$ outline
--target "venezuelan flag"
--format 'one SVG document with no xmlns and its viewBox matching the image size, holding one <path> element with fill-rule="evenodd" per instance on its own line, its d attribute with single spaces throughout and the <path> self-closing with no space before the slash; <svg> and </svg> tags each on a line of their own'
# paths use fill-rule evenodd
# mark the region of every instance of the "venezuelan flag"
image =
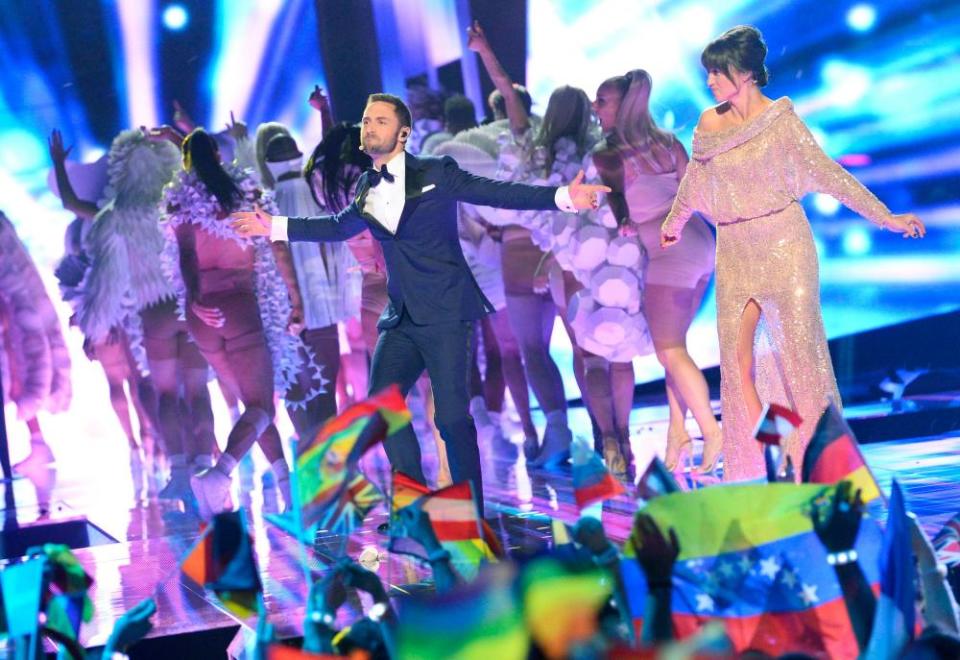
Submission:
<svg viewBox="0 0 960 660">
<path fill-rule="evenodd" d="M 652 516 L 663 532 L 672 527 L 678 535 L 681 551 L 674 569 L 672 602 L 674 630 L 680 638 L 690 635 L 709 620 L 721 620 L 738 652 L 751 648 L 775 655 L 794 650 L 834 658 L 856 658 L 858 649 L 835 574 L 826 561 L 826 552 L 813 530 L 809 514 L 813 501 L 832 492 L 832 488 L 807 484 L 777 483 L 721 486 L 664 495 L 651 500 L 644 512 Z M 870 585 L 879 585 L 878 561 L 882 535 L 874 520 L 863 518 L 856 545 L 860 565 Z M 626 560 L 620 564 L 632 616 L 640 632 L 647 584 L 637 561 Z M 632 538 L 624 554 L 633 555 Z"/>
<path fill-rule="evenodd" d="M 806 483 L 833 484 L 843 480 L 852 482 L 854 492 L 860 488 L 863 501 L 867 503 L 881 496 L 880 490 L 863 457 L 853 433 L 845 422 L 840 412 L 831 402 L 822 414 L 804 455 L 802 470 L 802 481 Z"/>
</svg>

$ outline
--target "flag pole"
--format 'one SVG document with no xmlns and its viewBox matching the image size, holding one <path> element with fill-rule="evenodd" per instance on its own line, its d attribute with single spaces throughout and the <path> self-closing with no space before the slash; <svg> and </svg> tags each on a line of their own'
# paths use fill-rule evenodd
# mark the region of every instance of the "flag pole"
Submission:
<svg viewBox="0 0 960 660">
<path fill-rule="evenodd" d="M 307 601 L 312 585 L 312 577 L 310 569 L 308 556 L 306 550 L 305 531 L 303 525 L 302 509 L 298 475 L 299 439 L 290 439 L 294 458 L 294 468 L 291 472 L 291 483 L 293 511 L 296 523 L 297 535 L 297 544 L 299 548 L 300 562 L 304 576 L 307 593 Z"/>
</svg>

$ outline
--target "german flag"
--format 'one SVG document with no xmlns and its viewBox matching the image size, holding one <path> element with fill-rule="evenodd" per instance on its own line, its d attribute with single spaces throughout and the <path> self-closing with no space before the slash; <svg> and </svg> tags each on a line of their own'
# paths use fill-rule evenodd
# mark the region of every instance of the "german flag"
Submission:
<svg viewBox="0 0 960 660">
<path fill-rule="evenodd" d="M 831 402 L 822 414 L 804 455 L 802 470 L 802 481 L 808 483 L 832 484 L 845 480 L 852 482 L 854 491 L 860 489 L 863 501 L 867 503 L 881 496 L 881 492 L 860 450 L 854 435 L 835 406 Z"/>
</svg>

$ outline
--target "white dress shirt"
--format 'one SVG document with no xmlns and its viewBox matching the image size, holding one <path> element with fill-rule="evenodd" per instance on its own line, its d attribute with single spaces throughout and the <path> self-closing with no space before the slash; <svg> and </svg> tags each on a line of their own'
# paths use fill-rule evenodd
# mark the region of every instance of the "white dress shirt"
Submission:
<svg viewBox="0 0 960 660">
<path fill-rule="evenodd" d="M 386 163 L 387 171 L 395 177 L 392 183 L 383 178 L 377 186 L 369 188 L 365 201 L 363 211 L 373 217 L 391 233 L 396 233 L 405 203 L 405 177 L 406 173 L 405 162 L 406 152 L 402 151 Z M 273 216 L 270 237 L 271 241 L 288 241 L 287 229 L 288 216 Z M 568 185 L 557 188 L 555 199 L 557 208 L 566 212 L 576 212 L 577 210 L 572 201 Z"/>
<path fill-rule="evenodd" d="M 405 177 L 406 173 L 405 162 L 406 153 L 402 151 L 386 163 L 387 172 L 395 177 L 392 182 L 382 179 L 377 186 L 370 187 L 366 196 L 363 211 L 373 217 L 391 233 L 396 233 L 405 202 Z"/>
</svg>

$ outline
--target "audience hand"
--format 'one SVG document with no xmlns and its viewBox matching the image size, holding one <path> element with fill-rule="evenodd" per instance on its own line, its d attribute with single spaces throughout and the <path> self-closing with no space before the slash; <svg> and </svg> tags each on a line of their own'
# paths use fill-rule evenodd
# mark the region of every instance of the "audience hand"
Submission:
<svg viewBox="0 0 960 660">
<path fill-rule="evenodd" d="M 423 508 L 415 503 L 399 510 L 398 514 L 400 521 L 408 536 L 421 544 L 428 552 L 440 547 L 428 514 Z"/>
<path fill-rule="evenodd" d="M 124 652 L 126 648 L 140 640 L 152 629 L 153 625 L 150 619 L 156 612 L 156 604 L 152 598 L 147 598 L 139 603 L 129 610 L 117 621 L 104 649 L 104 658 L 115 652 Z"/>
<path fill-rule="evenodd" d="M 607 538 L 601 522 L 594 518 L 588 517 L 584 517 L 579 519 L 572 529 L 573 538 L 577 543 L 586 548 L 595 556 L 599 556 L 615 547 L 611 541 Z"/>
<path fill-rule="evenodd" d="M 671 236 L 667 234 L 661 229 L 660 240 L 660 245 L 661 249 L 665 249 L 672 246 L 680 239 L 676 236 Z"/>
<path fill-rule="evenodd" d="M 74 146 L 64 149 L 62 134 L 58 129 L 54 129 L 51 133 L 48 142 L 49 151 L 52 161 L 56 164 L 64 162 L 72 150 Z"/>
<path fill-rule="evenodd" d="M 302 303 L 291 305 L 291 310 L 288 321 L 288 332 L 293 335 L 298 335 L 303 331 L 305 324 L 305 311 Z"/>
<path fill-rule="evenodd" d="M 675 531 L 672 527 L 668 530 L 669 538 L 665 537 L 652 517 L 647 514 L 641 512 L 636 515 L 633 531 L 632 539 L 635 555 L 649 582 L 662 581 L 668 581 L 680 551 L 680 545 Z"/>
<path fill-rule="evenodd" d="M 353 562 L 342 565 L 342 576 L 343 580 L 346 585 L 367 593 L 371 595 L 376 603 L 388 603 L 388 599 L 386 591 L 381 581 L 377 575 Z"/>
<path fill-rule="evenodd" d="M 851 495 L 852 485 L 850 481 L 842 481 L 837 484 L 833 497 L 827 502 L 815 502 L 811 514 L 814 530 L 829 553 L 844 552 L 853 548 L 858 534 L 863 508 L 860 489 Z"/>
</svg>

